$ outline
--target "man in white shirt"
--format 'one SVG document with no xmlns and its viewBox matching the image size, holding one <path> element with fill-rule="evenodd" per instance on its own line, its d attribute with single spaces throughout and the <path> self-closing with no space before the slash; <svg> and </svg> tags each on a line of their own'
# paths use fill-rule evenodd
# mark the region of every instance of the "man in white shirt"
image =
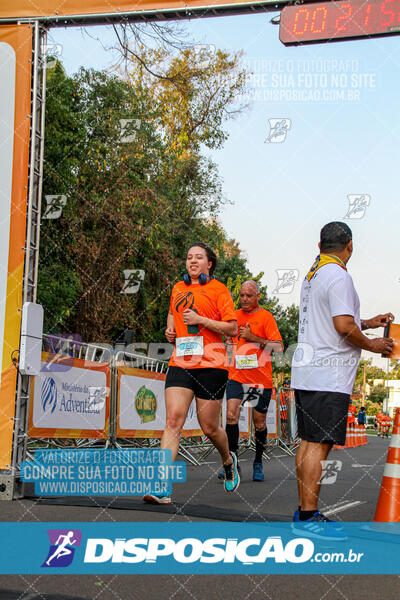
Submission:
<svg viewBox="0 0 400 600">
<path fill-rule="evenodd" d="M 299 509 L 294 513 L 293 522 L 306 521 L 311 533 L 320 537 L 343 538 L 338 526 L 321 527 L 321 523 L 331 522 L 318 511 L 318 500 L 322 470 L 321 461 L 326 460 L 333 444 L 345 445 L 347 413 L 362 348 L 382 355 L 391 352 L 393 341 L 389 338 L 367 338 L 361 330 L 382 327 L 395 317 L 390 313 L 382 314 L 368 320 L 360 320 L 360 302 L 351 277 L 345 268 L 353 252 L 352 233 L 346 223 L 332 222 L 322 228 L 319 246 L 320 253 L 302 284 L 300 304 L 298 344 L 292 363 L 292 386 L 295 390 L 299 434 L 302 440 L 296 456 L 296 462 L 299 496 Z"/>
</svg>

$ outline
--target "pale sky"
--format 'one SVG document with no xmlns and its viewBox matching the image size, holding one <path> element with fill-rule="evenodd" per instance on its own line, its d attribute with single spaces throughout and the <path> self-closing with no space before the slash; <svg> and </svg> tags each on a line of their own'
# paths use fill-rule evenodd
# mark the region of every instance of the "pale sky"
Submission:
<svg viewBox="0 0 400 600">
<path fill-rule="evenodd" d="M 197 42 L 233 51 L 244 50 L 244 60 L 252 72 L 253 97 L 250 110 L 228 126 L 230 136 L 223 149 L 212 153 L 224 182 L 224 194 L 234 204 L 221 212 L 221 222 L 228 234 L 238 240 L 254 273 L 265 271 L 264 281 L 272 294 L 278 283 L 277 270 L 291 270 L 298 279 L 290 292 L 277 294 L 283 304 L 298 303 L 301 281 L 316 255 L 320 229 L 326 222 L 344 219 L 349 210 L 349 198 L 365 207 L 346 221 L 353 231 L 354 253 L 348 266 L 360 296 L 362 317 L 366 318 L 382 312 L 392 311 L 400 323 L 400 268 L 398 263 L 399 213 L 399 196 L 396 183 L 399 172 L 400 121 L 399 116 L 400 40 L 397 36 L 286 48 L 279 40 L 279 28 L 269 23 L 273 13 L 255 15 L 197 19 L 185 24 Z M 51 30 L 51 41 L 62 45 L 61 58 L 70 75 L 81 65 L 98 69 L 107 68 L 113 61 L 112 56 L 79 29 Z M 270 132 L 269 119 L 281 120 L 288 131 L 283 142 L 276 143 L 265 142 Z M 106 45 L 112 44 L 112 32 L 104 27 L 89 28 L 91 36 L 99 37 Z"/>
</svg>

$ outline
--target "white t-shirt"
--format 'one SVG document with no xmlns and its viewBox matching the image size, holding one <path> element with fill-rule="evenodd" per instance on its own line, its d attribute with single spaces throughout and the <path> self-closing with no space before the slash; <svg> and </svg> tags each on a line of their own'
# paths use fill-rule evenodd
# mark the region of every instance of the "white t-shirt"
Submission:
<svg viewBox="0 0 400 600">
<path fill-rule="evenodd" d="M 328 264 L 320 268 L 309 282 L 305 279 L 302 285 L 300 303 L 298 343 L 292 362 L 291 384 L 293 388 L 302 390 L 339 392 L 348 394 L 352 393 L 355 378 L 360 356 L 361 350 L 348 342 L 334 329 L 333 317 L 341 315 L 351 315 L 359 327 L 361 326 L 360 313 L 360 302 L 351 277 L 343 268 L 335 264 Z"/>
</svg>

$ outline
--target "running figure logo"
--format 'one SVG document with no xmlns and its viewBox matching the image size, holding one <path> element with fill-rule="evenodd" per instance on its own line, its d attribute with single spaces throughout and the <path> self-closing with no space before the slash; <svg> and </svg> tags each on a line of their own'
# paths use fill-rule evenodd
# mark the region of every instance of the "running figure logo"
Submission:
<svg viewBox="0 0 400 600">
<path fill-rule="evenodd" d="M 120 293 L 125 294 L 136 294 L 139 290 L 141 283 L 145 277 L 145 271 L 140 269 L 126 269 L 122 272 L 124 272 L 125 282 L 122 289 L 121 289 Z"/>
<path fill-rule="evenodd" d="M 67 202 L 67 195 L 46 195 L 45 197 L 47 204 L 45 211 L 41 219 L 58 219 L 62 214 L 63 209 Z"/>
<path fill-rule="evenodd" d="M 276 286 L 272 293 L 290 293 L 293 291 L 295 284 L 299 278 L 299 271 L 296 269 L 277 269 L 276 271 L 278 279 Z"/>
<path fill-rule="evenodd" d="M 241 403 L 241 407 L 248 407 L 255 408 L 259 402 L 262 398 L 264 390 L 264 386 L 260 384 L 257 385 L 257 387 L 252 386 L 248 386 L 245 384 L 243 384 L 243 388 L 244 392 L 242 401 Z"/>
<path fill-rule="evenodd" d="M 66 567 L 71 564 L 75 553 L 75 548 L 80 546 L 82 537 L 82 534 L 80 530 L 62 530 L 56 529 L 47 531 L 50 542 L 50 546 L 47 558 L 41 566 L 44 567 Z"/>
<path fill-rule="evenodd" d="M 342 462 L 338 460 L 320 460 L 321 464 L 322 472 L 319 484 L 332 484 L 336 482 L 338 474 L 342 467 Z"/>
<path fill-rule="evenodd" d="M 120 119 L 120 143 L 131 143 L 135 141 L 137 137 L 137 133 L 141 127 L 141 120 L 137 119 Z"/>
<path fill-rule="evenodd" d="M 367 194 L 351 194 L 347 196 L 349 203 L 347 214 L 342 218 L 347 219 L 360 219 L 364 217 L 367 208 L 370 204 L 371 196 Z"/>
<path fill-rule="evenodd" d="M 291 128 L 291 120 L 287 118 L 283 118 L 279 119 L 273 118 L 275 119 L 268 119 L 270 130 L 269 134 L 264 143 L 283 143 L 285 140 L 288 132 Z"/>
<path fill-rule="evenodd" d="M 59 44 L 44 44 L 43 52 L 46 58 L 47 63 L 46 64 L 46 69 L 48 70 L 53 68 L 56 66 L 58 58 L 62 56 L 63 46 Z"/>
</svg>

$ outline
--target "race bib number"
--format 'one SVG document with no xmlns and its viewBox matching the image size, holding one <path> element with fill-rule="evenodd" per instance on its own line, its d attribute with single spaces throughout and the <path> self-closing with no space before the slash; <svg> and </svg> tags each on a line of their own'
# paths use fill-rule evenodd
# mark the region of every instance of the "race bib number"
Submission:
<svg viewBox="0 0 400 600">
<path fill-rule="evenodd" d="M 176 339 L 176 357 L 189 356 L 202 356 L 204 353 L 204 347 L 203 336 L 192 336 L 188 337 L 181 337 Z"/>
<path fill-rule="evenodd" d="M 256 354 L 246 355 L 236 355 L 235 358 L 236 368 L 239 369 L 251 369 L 258 368 L 258 359 Z"/>
</svg>

